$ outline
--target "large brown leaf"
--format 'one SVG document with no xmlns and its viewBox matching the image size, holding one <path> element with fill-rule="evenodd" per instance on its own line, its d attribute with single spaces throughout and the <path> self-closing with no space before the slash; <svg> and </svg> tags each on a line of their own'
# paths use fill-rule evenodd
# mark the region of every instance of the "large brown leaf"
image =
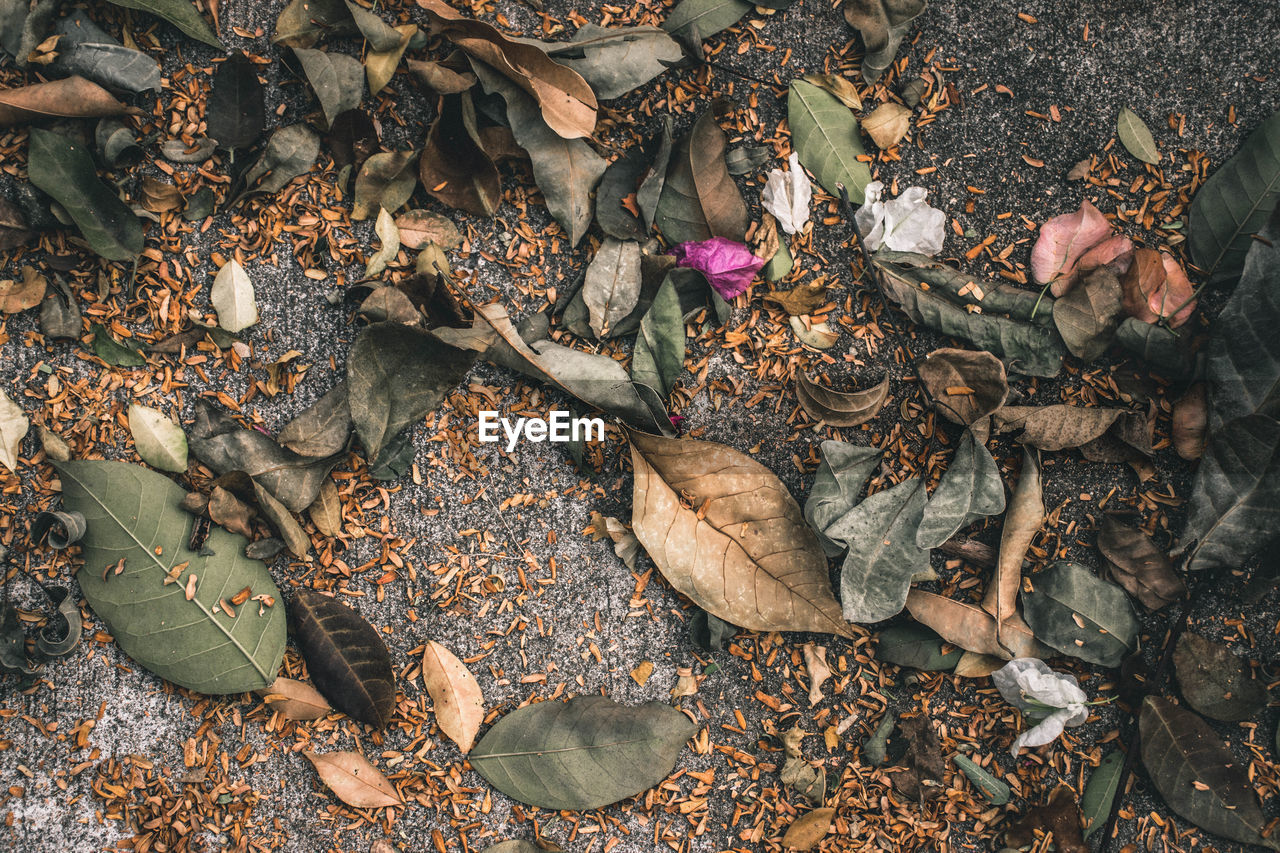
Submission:
<svg viewBox="0 0 1280 853">
<path fill-rule="evenodd" d="M 351 609 L 329 597 L 309 589 L 299 589 L 289 611 L 294 624 L 294 635 L 306 661 L 312 678 L 320 692 L 340 711 L 357 720 L 382 729 L 390 719 L 395 705 L 395 686 L 389 654 L 377 630 Z"/>
<path fill-rule="evenodd" d="M 418 0 L 419 5 L 427 11 L 433 33 L 442 35 L 470 55 L 492 66 L 523 89 L 535 99 L 548 126 L 560 136 L 567 139 L 591 136 L 595 128 L 597 105 L 595 94 L 583 78 L 575 71 L 550 59 L 543 51 L 534 46 L 509 39 L 487 23 L 464 18 L 441 0 Z"/>
<path fill-rule="evenodd" d="M 935 630 L 945 640 L 969 651 L 1006 660 L 1016 657 L 1048 657 L 1052 652 L 1036 641 L 1033 634 L 1020 615 L 1014 612 L 1006 621 L 997 639 L 997 623 L 994 617 L 981 607 L 914 588 L 908 594 L 906 608 L 916 620 Z"/>
<path fill-rule="evenodd" d="M 426 192 L 445 204 L 481 216 L 492 216 L 502 201 L 501 177 L 496 166 L 484 149 L 476 122 L 475 112 L 469 91 L 442 97 L 438 117 L 429 130 L 425 147 L 419 161 L 419 177 Z"/>
<path fill-rule="evenodd" d="M 313 763 L 322 781 L 344 802 L 356 808 L 378 808 L 400 805 L 402 801 L 397 791 L 387 778 L 361 755 L 355 752 L 342 751 L 319 754 L 307 750 L 303 755 Z"/>
<path fill-rule="evenodd" d="M 126 106 L 97 84 L 78 76 L 11 89 L 0 90 L 0 128 L 53 118 L 85 118 L 118 115 L 137 111 Z"/>
<path fill-rule="evenodd" d="M 772 472 L 743 453 L 713 442 L 671 439 L 629 431 L 635 477 L 633 504 L 633 530 L 668 581 L 705 610 L 733 624 L 759 631 L 815 631 L 854 637 L 853 627 L 844 621 L 829 581 L 826 559 L 818 540 L 805 523 L 798 504 Z"/>
<path fill-rule="evenodd" d="M 1009 653 L 1015 651 L 1006 635 L 1009 622 L 1022 622 L 1017 612 L 1017 599 L 1022 580 L 1022 563 L 1034 537 L 1044 521 L 1045 509 L 1043 502 L 1038 452 L 1024 447 L 1024 460 L 1019 480 L 1005 516 L 995 576 L 985 592 L 982 607 L 996 619 L 996 637 L 998 645 Z"/>
<path fill-rule="evenodd" d="M 655 221 L 669 242 L 676 243 L 719 236 L 744 243 L 749 217 L 746 205 L 724 162 L 728 138 L 717 122 L 717 117 L 728 105 L 723 101 L 716 101 L 697 121 L 690 132 L 673 151 L 669 170 L 658 204 Z"/>
<path fill-rule="evenodd" d="M 1186 591 L 1183 581 L 1175 572 L 1171 561 L 1166 551 L 1157 547 L 1154 541 L 1143 531 L 1109 514 L 1104 520 L 1098 536 L 1097 544 L 1111 578 L 1150 609 L 1157 610 L 1182 597 Z"/>
<path fill-rule="evenodd" d="M 942 348 L 932 352 L 917 367 L 920 379 L 931 395 L 942 415 L 954 423 L 969 427 L 1004 406 L 1009 390 L 1005 365 L 992 353 L 950 348 Z"/>
<path fill-rule="evenodd" d="M 476 679 L 463 662 L 450 651 L 434 641 L 427 641 L 422 660 L 423 679 L 432 700 L 438 725 L 443 732 L 458 745 L 463 754 L 469 752 L 475 740 L 484 716 L 484 699 Z"/>
</svg>

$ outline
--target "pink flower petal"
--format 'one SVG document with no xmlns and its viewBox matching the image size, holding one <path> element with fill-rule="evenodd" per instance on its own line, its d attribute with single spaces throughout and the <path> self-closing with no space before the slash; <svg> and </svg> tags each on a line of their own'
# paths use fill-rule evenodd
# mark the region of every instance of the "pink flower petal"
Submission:
<svg viewBox="0 0 1280 853">
<path fill-rule="evenodd" d="M 1117 276 L 1123 275 L 1132 263 L 1134 248 L 1132 241 L 1126 235 L 1116 234 L 1107 238 L 1090 249 L 1080 257 L 1072 273 L 1055 280 L 1051 286 L 1051 292 L 1056 297 L 1064 295 L 1089 273 L 1100 267 L 1106 266 Z"/>
<path fill-rule="evenodd" d="M 711 285 L 724 299 L 729 300 L 748 290 L 758 271 L 764 266 L 765 260 L 755 256 L 746 245 L 723 237 L 714 237 L 704 241 L 691 241 L 680 244 L 671 253 L 677 258 L 677 265 L 697 269 L 705 275 Z"/>
<path fill-rule="evenodd" d="M 1077 211 L 1052 218 L 1044 224 L 1032 252 L 1031 263 L 1032 272 L 1036 282 L 1045 284 L 1071 274 L 1081 256 L 1111 233 L 1111 226 L 1098 210 L 1088 200 L 1084 200 Z"/>
<path fill-rule="evenodd" d="M 1160 258 L 1165 275 L 1164 281 L 1149 295 L 1148 306 L 1152 312 L 1159 317 L 1170 317 L 1169 325 L 1175 328 L 1185 323 L 1195 310 L 1196 301 L 1193 297 L 1194 289 L 1182 267 L 1170 253 L 1161 251 Z"/>
</svg>

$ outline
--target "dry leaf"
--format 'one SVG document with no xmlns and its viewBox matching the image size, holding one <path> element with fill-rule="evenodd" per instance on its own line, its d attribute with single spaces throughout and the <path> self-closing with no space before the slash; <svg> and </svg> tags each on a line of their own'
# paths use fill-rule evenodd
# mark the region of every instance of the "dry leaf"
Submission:
<svg viewBox="0 0 1280 853">
<path fill-rule="evenodd" d="M 118 115 L 134 112 L 97 84 L 78 76 L 10 89 L 0 90 L 0 128 L 53 118 L 86 118 Z"/>
<path fill-rule="evenodd" d="M 1013 642 L 1005 638 L 1006 624 L 1012 620 L 1022 621 L 1017 612 L 1017 601 L 1022 579 L 1022 564 L 1033 539 L 1043 524 L 1045 512 L 1042 496 L 1039 455 L 1033 448 L 1024 448 L 1024 460 L 1019 480 L 1005 515 L 995 576 L 985 592 L 982 607 L 996 619 L 996 641 L 1003 650 L 1018 657 Z"/>
<path fill-rule="evenodd" d="M 1172 422 L 1172 441 L 1177 454 L 1182 458 L 1189 461 L 1199 459 L 1203 454 L 1207 439 L 1207 408 L 1206 387 L 1203 382 L 1195 382 L 1187 390 L 1174 404 Z"/>
<path fill-rule="evenodd" d="M 971 651 L 965 651 L 953 669 L 952 674 L 959 677 L 978 678 L 988 676 L 1005 665 L 1006 661 L 998 657 Z"/>
<path fill-rule="evenodd" d="M 1111 225 L 1096 207 L 1086 199 L 1075 212 L 1054 217 L 1042 226 L 1031 256 L 1031 268 L 1035 281 L 1041 285 L 1073 275 L 1077 263 L 1085 253 L 1111 235 Z"/>
<path fill-rule="evenodd" d="M 271 711 L 280 713 L 285 719 L 300 721 L 308 721 L 320 719 L 332 711 L 331 706 L 317 690 L 309 684 L 281 676 L 276 679 L 269 687 L 255 691 Z"/>
<path fill-rule="evenodd" d="M 631 670 L 630 674 L 632 678 L 642 688 L 651 676 L 654 670 L 654 666 L 651 661 L 645 660 Z"/>
<path fill-rule="evenodd" d="M 183 206 L 183 196 L 176 186 L 168 184 L 149 176 L 144 176 L 141 185 L 142 205 L 146 210 L 157 213 L 175 210 Z"/>
<path fill-rule="evenodd" d="M 918 367 L 919 376 L 943 416 L 954 423 L 969 426 L 1001 408 L 1007 398 L 1009 390 L 1005 365 L 991 353 L 948 348 L 934 350 Z"/>
<path fill-rule="evenodd" d="M 798 818 L 792 823 L 783 837 L 782 842 L 784 847 L 801 851 L 808 851 L 817 846 L 830 830 L 835 816 L 835 808 L 818 808 Z"/>
<path fill-rule="evenodd" d="M 913 588 L 908 594 L 906 608 L 916 620 L 930 627 L 948 642 L 967 650 L 1008 660 L 1014 657 L 1047 657 L 1052 652 L 1035 640 L 1032 631 L 1016 612 L 1004 625 L 1002 639 L 1009 647 L 1008 651 L 998 642 L 995 618 L 978 606 Z"/>
<path fill-rule="evenodd" d="M 826 648 L 812 643 L 807 643 L 802 646 L 802 651 L 806 669 L 810 678 L 809 697 L 810 702 L 815 705 L 824 698 L 820 688 L 825 681 L 832 677 L 832 673 L 826 661 Z"/>
<path fill-rule="evenodd" d="M 674 698 L 696 695 L 701 681 L 707 676 L 695 676 L 690 668 L 682 667 L 677 670 L 677 684 L 670 690 L 670 695 Z"/>
<path fill-rule="evenodd" d="M 319 754 L 307 750 L 303 755 L 312 762 L 325 785 L 329 787 L 338 798 L 348 805 L 358 808 L 379 808 L 400 805 L 402 801 L 397 791 L 387 778 L 362 755 L 356 752 L 342 751 Z"/>
<path fill-rule="evenodd" d="M 898 144 L 910 130 L 912 111 L 904 106 L 893 102 L 885 102 L 878 107 L 862 121 L 862 125 L 879 149 L 886 150 Z"/>
<path fill-rule="evenodd" d="M 0 313 L 13 314 L 38 306 L 43 299 L 48 285 L 47 278 L 30 266 L 24 266 L 22 270 L 22 278 L 20 282 L 13 280 L 0 280 Z"/>
<path fill-rule="evenodd" d="M 456 743 L 464 754 L 471 750 L 484 715 L 484 700 L 479 685 L 470 671 L 453 653 L 434 641 L 427 641 L 422 660 L 423 679 L 434 705 L 437 722 L 441 730 Z"/>
<path fill-rule="evenodd" d="M 849 79 L 837 74 L 822 74 L 814 73 L 803 76 L 804 80 L 830 93 L 851 109 L 860 111 L 863 107 L 862 100 L 855 86 Z"/>
<path fill-rule="evenodd" d="M 889 387 L 888 375 L 875 386 L 860 391 L 842 392 L 817 384 L 800 370 L 796 377 L 796 394 L 801 406 L 811 417 L 835 427 L 849 427 L 864 424 L 875 417 L 888 399 Z"/>
<path fill-rule="evenodd" d="M 810 315 L 827 302 L 827 284 L 819 280 L 812 280 L 798 285 L 787 291 L 775 291 L 764 295 L 764 300 L 778 305 L 790 316 Z"/>
</svg>

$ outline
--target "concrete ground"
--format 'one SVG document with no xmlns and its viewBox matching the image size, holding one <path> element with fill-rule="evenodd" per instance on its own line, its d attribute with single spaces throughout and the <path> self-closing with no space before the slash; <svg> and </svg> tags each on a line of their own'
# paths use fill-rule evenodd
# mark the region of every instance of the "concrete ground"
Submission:
<svg viewBox="0 0 1280 853">
<path fill-rule="evenodd" d="M 90 618 L 80 651 L 46 667 L 32 688 L 0 694 L 0 847 L 26 853 L 112 849 L 133 835 L 118 807 L 120 778 L 147 785 L 156 802 L 134 797 L 130 813 L 169 822 L 199 806 L 207 818 L 182 849 L 366 850 L 381 837 L 403 850 L 477 850 L 504 838 L 543 838 L 569 851 L 772 850 L 803 802 L 779 789 L 780 743 L 772 736 L 796 723 L 817 732 L 854 718 L 833 750 L 810 737 L 804 751 L 864 795 L 840 802 L 845 835 L 828 837 L 824 850 L 998 850 L 1005 820 L 1044 798 L 1059 777 L 1073 783 L 1125 725 L 1126 714 L 1106 705 L 1069 742 L 1014 762 L 1006 756 L 1017 722 L 987 683 L 858 667 L 867 650 L 830 637 L 743 638 L 732 652 L 702 652 L 687 639 L 688 606 L 654 575 L 639 594 L 636 573 L 584 532 L 593 511 L 629 520 L 630 480 L 612 441 L 597 479 L 579 472 L 566 454 L 543 445 L 510 453 L 474 442 L 474 412 L 487 387 L 504 408 L 530 401 L 529 387 L 507 371 L 481 364 L 439 413 L 413 428 L 420 476 L 385 485 L 388 495 L 358 484 L 360 515 L 336 557 L 354 570 L 382 556 L 379 532 L 408 565 L 379 587 L 385 564 L 350 574 L 344 600 L 384 632 L 403 692 L 400 719 L 378 738 L 346 720 L 269 732 L 269 716 L 252 696 L 208 699 L 177 691 L 129 662 Z M 994 271 L 988 257 L 964 260 L 964 252 L 994 233 L 994 253 L 1011 246 L 1009 261 L 1025 265 L 1034 235 L 1025 225 L 1077 207 L 1081 189 L 1063 177 L 1078 160 L 1110 150 L 1128 164 L 1112 207 L 1131 201 L 1127 185 L 1140 173 L 1113 140 L 1117 112 L 1128 105 L 1148 122 L 1165 149 L 1203 150 L 1216 167 L 1280 101 L 1280 6 L 1272 2 L 1061 3 L 1048 0 L 933 1 L 903 46 L 908 79 L 931 63 L 959 98 L 895 161 L 875 166 L 884 180 L 921 185 L 966 235 L 949 234 L 945 254 L 973 272 Z M 668 701 L 679 668 L 719 667 L 683 705 L 697 715 L 710 741 L 681 755 L 679 777 L 659 791 L 581 819 L 525 809 L 488 787 L 433 725 L 411 650 L 434 638 L 473 663 L 493 719 L 530 698 L 600 692 L 623 702 Z M 332 385 L 355 335 L 348 308 L 323 298 L 338 282 L 307 279 L 283 236 L 250 268 L 263 318 L 247 335 L 253 362 L 204 382 L 188 370 L 182 413 L 187 422 L 199 392 L 223 391 L 236 399 L 289 349 L 311 367 L 293 395 L 254 399 L 245 412 L 275 431 Z M 977 748 L 1020 785 L 1008 808 L 943 811 L 881 799 L 888 789 L 854 749 L 887 705 L 969 731 Z M 814 474 L 809 451 L 827 435 L 812 431 L 789 441 L 793 400 L 745 409 L 759 383 L 712 335 L 690 343 L 690 360 L 707 359 L 707 378 L 736 393 L 700 392 L 679 411 L 702 437 L 754 452 L 803 501 Z M 856 37 L 830 3 L 800 0 L 785 12 L 761 17 L 745 53 L 736 34 L 718 37 L 713 69 L 674 71 L 652 85 L 669 91 L 696 78 L 711 91 L 742 94 L 752 78 L 783 81 L 816 69 Z M 0 343 L 0 384 L 34 416 L 50 392 L 42 363 L 66 378 L 109 375 L 109 410 L 73 413 L 106 421 L 90 427 L 109 439 L 106 456 L 133 459 L 127 431 L 110 422 L 134 396 L 159 403 L 151 371 L 107 371 L 66 344 L 26 345 L 37 319 L 32 312 L 5 318 Z M 1065 523 L 1094 517 L 1107 494 L 1188 493 L 1189 469 L 1165 449 L 1155 483 L 1140 484 L 1129 468 L 1092 466 L 1065 452 L 1047 464 L 1045 504 Z M 360 749 L 397 781 L 409 777 L 417 801 L 394 817 L 360 819 L 338 807 L 300 750 Z M 291 123 L 315 108 L 268 40 L 283 1 L 222 0 L 219 17 L 227 46 L 269 57 L 268 115 Z M 477 296 L 488 286 L 523 316 L 546 302 L 527 293 L 534 280 L 479 257 L 480 249 L 502 257 L 516 233 L 518 210 L 508 203 L 493 222 L 465 217 L 475 253 L 454 259 Z M 1264 662 L 1277 660 L 1275 595 L 1248 604 L 1225 582 L 1200 600 L 1192 622 L 1210 635 L 1254 638 L 1238 648 Z M 889 369 L 895 397 L 858 442 L 877 441 L 900 430 L 904 369 L 845 334 L 830 372 L 861 382 Z M 383 121 L 386 148 L 420 146 L 432 115 L 430 100 L 402 73 Z M 1278 815 L 1272 708 L 1255 728 L 1221 726 L 1244 761 L 1253 760 L 1268 815 Z M 0 536 L 22 528 L 40 501 L 32 469 L 0 476 Z M 799 646 L 814 639 L 827 645 L 840 692 L 811 711 L 799 671 Z M 1141 843 L 1168 812 L 1140 772 L 1121 822 L 1120 841 Z M 222 213 L 207 230 L 180 239 L 201 285 L 215 250 L 227 255 L 240 239 Z M 842 299 L 852 257 L 841 226 L 818 226 L 815 242 Z M 759 88 L 755 140 L 769 139 L 785 113 L 785 89 Z M 587 251 L 535 257 L 562 292 L 582 267 Z M 374 240 L 370 222 L 351 227 L 348 263 L 334 272 L 354 281 Z M 528 5 L 502 0 L 485 8 L 504 15 L 514 30 L 535 34 L 542 18 Z M 207 64 L 215 52 L 187 41 L 164 55 L 165 72 Z M 547 0 L 547 13 L 600 22 L 607 5 Z M 280 587 L 316 579 L 316 566 L 278 560 L 271 569 Z M 1115 674 L 1074 666 L 1092 698 L 1113 694 Z M 1144 622 L 1149 659 L 1166 629 L 1164 616 Z M 549 227 L 544 207 L 531 202 L 525 222 L 535 235 Z M 123 316 L 125 327 L 148 333 L 147 311 L 135 304 Z M 971 803 L 964 778 L 948 775 L 948 798 Z M 625 125 L 639 97 L 631 95 L 611 105 Z M 761 304 L 755 298 L 726 324 L 740 328 Z M 540 390 L 534 408 L 563 407 L 568 401 Z M 741 183 L 753 213 L 763 177 Z M 438 440 L 446 429 L 472 438 L 469 448 Z M 655 668 L 642 685 L 629 673 L 646 659 Z M 1097 563 L 1085 536 L 1069 553 Z M 56 557 L 47 567 L 65 584 L 70 566 Z M 1040 383 L 1040 399 L 1056 399 L 1060 385 Z M 1165 159 L 1171 183 L 1189 182 Z M 172 46 L 171 32 L 160 25 L 154 38 Z M 1180 137 L 1169 127 L 1170 115 L 1182 116 Z M 507 170 L 506 189 L 525 179 Z M 648 133 L 658 120 L 636 114 Z"/>
</svg>

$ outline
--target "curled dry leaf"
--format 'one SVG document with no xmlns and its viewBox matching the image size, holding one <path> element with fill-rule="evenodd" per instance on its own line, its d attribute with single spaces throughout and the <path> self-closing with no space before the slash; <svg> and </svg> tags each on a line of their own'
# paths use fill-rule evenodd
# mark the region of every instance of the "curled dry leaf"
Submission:
<svg viewBox="0 0 1280 853">
<path fill-rule="evenodd" d="M 285 719 L 297 721 L 308 721 L 320 719 L 332 711 L 330 705 L 314 687 L 303 682 L 280 676 L 268 687 L 254 691 L 269 709 L 282 715 Z"/>
<path fill-rule="evenodd" d="M 1206 445 L 1208 425 L 1207 393 L 1205 382 L 1197 382 L 1192 384 L 1175 403 L 1173 408 L 1171 432 L 1174 449 L 1181 458 L 1190 461 L 1198 459 L 1202 456 Z"/>
<path fill-rule="evenodd" d="M 769 469 L 739 451 L 707 441 L 679 440 L 629 432 L 635 472 L 633 530 L 669 583 L 704 609 L 729 622 L 755 630 L 805 630 L 853 636 L 853 628 L 844 621 L 828 579 L 826 557 L 789 492 Z"/>
<path fill-rule="evenodd" d="M 370 156 L 361 167 L 356 179 L 352 212 L 352 218 L 360 220 L 376 217 L 380 209 L 393 214 L 408 201 L 417 183 L 414 166 L 419 154 L 413 150 L 383 152 Z"/>
<path fill-rule="evenodd" d="M 848 427 L 860 425 L 874 418 L 887 401 L 889 392 L 889 379 L 887 375 L 881 382 L 870 388 L 859 391 L 844 392 L 821 386 L 812 380 L 802 371 L 798 371 L 796 377 L 796 394 L 802 408 L 812 417 L 836 427 Z"/>
<path fill-rule="evenodd" d="M 502 200 L 501 178 L 496 165 L 485 149 L 477 126 L 474 106 L 469 91 L 445 96 L 441 100 L 438 115 L 429 130 L 424 150 L 419 160 L 419 177 L 426 192 L 444 204 L 479 216 L 492 217 Z"/>
<path fill-rule="evenodd" d="M 898 144 L 910 131 L 912 111 L 906 107 L 893 102 L 885 102 L 862 120 L 862 127 L 871 137 L 874 143 L 882 150 L 886 150 Z"/>
<path fill-rule="evenodd" d="M 855 85 L 846 77 L 836 74 L 828 74 L 813 73 L 804 75 L 803 80 L 820 88 L 831 94 L 852 110 L 861 110 L 863 106 L 862 100 Z"/>
<path fill-rule="evenodd" d="M 22 408 L 10 399 L 4 392 L 0 390 L 0 462 L 12 472 L 17 472 L 18 462 L 18 453 L 21 441 L 27 433 L 30 423 Z"/>
<path fill-rule="evenodd" d="M 954 423 L 968 427 L 1004 406 L 1009 390 L 1006 371 L 1003 363 L 991 353 L 948 348 L 934 350 L 918 366 L 919 376 L 943 416 Z"/>
<path fill-rule="evenodd" d="M 767 302 L 772 302 L 778 305 L 790 316 L 800 316 L 812 314 L 827 302 L 827 283 L 815 280 L 802 283 L 786 291 L 776 291 L 765 294 L 763 298 Z"/>
<path fill-rule="evenodd" d="M 826 648 L 812 643 L 806 643 L 802 647 L 803 658 L 810 682 L 809 692 L 808 696 L 811 703 L 815 705 L 823 699 L 821 685 L 833 675 L 826 661 Z"/>
<path fill-rule="evenodd" d="M 1021 615 L 1017 611 L 1017 599 L 1022 581 L 1022 566 L 1025 555 L 1043 523 L 1045 516 L 1042 492 L 1039 452 L 1025 447 L 1023 463 L 1017 486 L 1005 516 L 995 574 L 988 586 L 982 602 L 982 608 L 994 617 L 996 640 L 1001 650 L 1017 657 L 1039 655 L 1023 655 L 1019 650 L 1022 644 L 1021 639 L 1011 640 L 1008 635 L 1016 632 L 1024 624 Z M 986 649 L 961 646 L 970 650 L 991 653 Z"/>
<path fill-rule="evenodd" d="M 1148 456 L 1152 454 L 1147 419 L 1140 413 L 1124 409 L 1075 406 L 1057 404 L 1043 407 L 1006 406 L 993 414 L 993 427 L 1000 432 L 1022 429 L 1021 443 L 1049 452 L 1080 447 L 1087 458 L 1096 458 L 1099 454 L 1092 451 L 1103 449 L 1100 443 L 1104 438 L 1113 438 Z"/>
<path fill-rule="evenodd" d="M 425 61 L 409 59 L 406 65 L 424 87 L 437 94 L 442 95 L 456 94 L 468 90 L 477 84 L 477 78 L 473 73 L 452 68 L 450 62 Z"/>
<path fill-rule="evenodd" d="M 1142 530 L 1109 514 L 1104 520 L 1098 536 L 1097 545 L 1111 577 L 1148 608 L 1157 610 L 1181 598 L 1186 592 L 1184 583 L 1174 570 L 1172 562 L 1165 551 L 1157 547 L 1154 541 Z"/>
<path fill-rule="evenodd" d="M 338 710 L 357 720 L 384 729 L 395 710 L 395 686 L 389 654 L 379 632 L 349 607 L 323 594 L 307 589 L 299 589 L 288 613 L 294 624 L 294 634 L 315 685 Z"/>
<path fill-rule="evenodd" d="M 832 348 L 839 341 L 839 334 L 835 332 L 827 321 L 819 323 L 805 323 L 799 317 L 793 316 L 789 318 L 789 325 L 796 337 L 804 344 L 819 350 L 826 350 Z"/>
<path fill-rule="evenodd" d="M 909 29 L 910 22 L 925 9 L 925 0 L 844 0 L 843 13 L 848 24 L 860 31 L 866 51 L 862 64 L 862 75 L 865 82 L 872 84 L 876 82 L 892 62 L 899 45 Z"/>
<path fill-rule="evenodd" d="M 10 89 L 0 90 L 0 128 L 57 118 L 86 118 L 119 115 L 133 112 L 101 86 L 79 76 L 72 77 Z"/>
<path fill-rule="evenodd" d="M 324 784 L 344 803 L 357 808 L 380 808 L 400 805 L 402 801 L 398 792 L 388 779 L 362 755 L 356 752 L 342 751 L 319 754 L 307 750 L 303 755 L 312 762 Z"/>
<path fill-rule="evenodd" d="M 370 279 L 384 272 L 388 264 L 396 258 L 400 249 L 400 236 L 394 220 L 385 208 L 379 208 L 374 228 L 376 234 L 380 241 L 380 247 L 368 260 L 364 274 L 364 279 Z"/>
<path fill-rule="evenodd" d="M 1083 840 L 1081 832 L 1081 816 L 1074 792 L 1069 786 L 1061 785 L 1052 792 L 1047 802 L 1032 808 L 1010 827 L 1005 839 L 1005 845 L 1018 848 L 1030 847 L 1038 841 L 1037 832 L 1041 835 L 1051 833 L 1056 850 L 1060 853 L 1091 853 L 1090 848 Z"/>
<path fill-rule="evenodd" d="M 428 640 L 422 658 L 422 668 L 424 683 L 433 701 L 436 718 L 441 730 L 456 743 L 464 754 L 471 750 L 484 716 L 484 702 L 480 687 L 471 672 L 453 653 L 436 642 Z"/>
</svg>

